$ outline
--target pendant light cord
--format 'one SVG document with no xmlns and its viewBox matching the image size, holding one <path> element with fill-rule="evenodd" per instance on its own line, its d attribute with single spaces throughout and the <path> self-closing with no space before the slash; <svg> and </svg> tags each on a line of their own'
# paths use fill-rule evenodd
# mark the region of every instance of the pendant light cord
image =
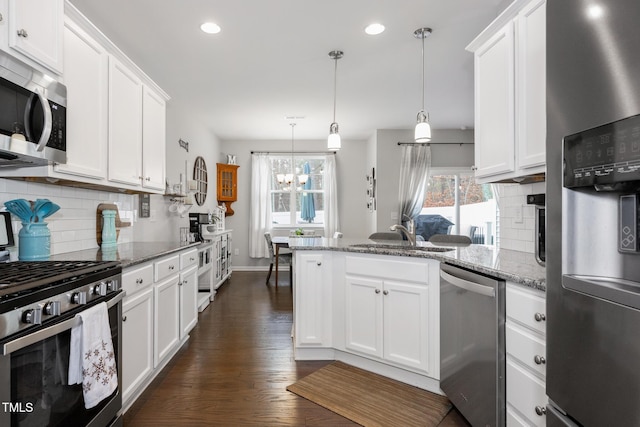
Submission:
<svg viewBox="0 0 640 427">
<path fill-rule="evenodd" d="M 424 112 L 425 100 L 425 64 L 424 45 L 425 35 L 423 31 L 422 38 L 422 89 L 422 109 Z"/>
<path fill-rule="evenodd" d="M 334 59 L 335 63 L 334 68 L 334 95 L 333 122 L 335 123 L 336 112 L 336 108 L 337 88 L 337 69 L 338 57 L 337 55 Z"/>
</svg>

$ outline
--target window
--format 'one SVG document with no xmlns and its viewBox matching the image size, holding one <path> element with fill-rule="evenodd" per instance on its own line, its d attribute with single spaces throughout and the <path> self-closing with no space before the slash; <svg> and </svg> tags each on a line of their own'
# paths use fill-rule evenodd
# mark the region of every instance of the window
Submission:
<svg viewBox="0 0 640 427">
<path fill-rule="evenodd" d="M 496 230 L 497 208 L 493 191 L 490 184 L 476 184 L 473 175 L 469 173 L 446 173 L 430 175 L 423 208 L 418 219 L 418 232 L 423 231 L 422 235 L 427 240 L 433 234 L 439 233 L 448 234 L 461 234 L 471 236 L 472 243 L 494 245 L 496 241 Z"/>
<path fill-rule="evenodd" d="M 300 227 L 311 228 L 324 226 L 325 202 L 325 181 L 324 177 L 325 165 L 325 155 L 293 155 L 294 174 L 292 170 L 292 155 L 270 155 L 271 173 L 270 179 L 271 219 L 274 227 Z M 306 176 L 306 182 L 302 185 L 300 178 Z"/>
</svg>

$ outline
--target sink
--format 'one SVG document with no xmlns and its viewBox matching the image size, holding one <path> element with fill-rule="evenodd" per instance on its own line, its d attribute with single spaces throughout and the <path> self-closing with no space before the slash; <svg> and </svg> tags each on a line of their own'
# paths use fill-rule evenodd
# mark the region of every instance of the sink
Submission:
<svg viewBox="0 0 640 427">
<path fill-rule="evenodd" d="M 454 250 L 456 248 L 450 247 L 428 246 L 411 246 L 407 244 L 379 243 L 363 243 L 359 244 L 353 244 L 348 247 L 355 248 L 378 249 L 388 249 L 404 251 L 411 252 L 409 251 L 426 252 L 445 252 Z"/>
</svg>

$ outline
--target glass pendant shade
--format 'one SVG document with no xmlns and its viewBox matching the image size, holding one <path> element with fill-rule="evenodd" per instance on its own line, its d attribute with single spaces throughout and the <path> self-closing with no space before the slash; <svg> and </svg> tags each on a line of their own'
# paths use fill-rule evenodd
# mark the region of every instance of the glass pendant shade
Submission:
<svg viewBox="0 0 640 427">
<path fill-rule="evenodd" d="M 300 185 L 304 185 L 307 181 L 308 179 L 308 175 L 306 174 L 301 174 L 299 175 L 298 176 L 298 180 Z"/>
<path fill-rule="evenodd" d="M 417 123 L 415 129 L 415 139 L 414 137 L 416 143 L 426 143 L 431 141 L 431 127 L 428 121 L 428 117 L 426 113 L 421 110 L 418 114 Z"/>
<path fill-rule="evenodd" d="M 338 131 L 338 124 L 334 122 L 330 127 L 330 132 L 327 143 L 328 150 L 333 151 L 337 151 L 341 149 L 341 138 Z"/>
</svg>

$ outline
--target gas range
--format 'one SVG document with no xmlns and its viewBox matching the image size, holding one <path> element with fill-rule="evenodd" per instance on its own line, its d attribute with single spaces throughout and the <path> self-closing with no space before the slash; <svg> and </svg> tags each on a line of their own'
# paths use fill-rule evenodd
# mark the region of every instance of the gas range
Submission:
<svg viewBox="0 0 640 427">
<path fill-rule="evenodd" d="M 61 319 L 70 317 L 92 305 L 108 299 L 120 292 L 121 267 L 119 262 L 111 261 L 19 261 L 0 264 L 0 340 L 24 332 L 37 325 L 45 326 Z"/>
</svg>

